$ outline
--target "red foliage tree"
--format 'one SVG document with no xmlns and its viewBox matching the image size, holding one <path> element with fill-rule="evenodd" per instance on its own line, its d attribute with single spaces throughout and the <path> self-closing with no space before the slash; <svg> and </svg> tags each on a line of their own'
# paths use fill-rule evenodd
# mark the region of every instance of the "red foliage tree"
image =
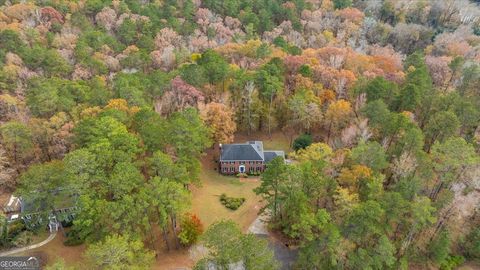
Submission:
<svg viewBox="0 0 480 270">
<path fill-rule="evenodd" d="M 204 101 L 204 94 L 196 88 L 182 80 L 179 75 L 171 81 L 171 85 L 170 90 L 165 93 L 162 98 L 160 102 L 156 104 L 156 111 L 163 114 L 169 114 L 176 111 L 181 110 L 187 107 L 196 107 L 198 103 Z"/>
<path fill-rule="evenodd" d="M 45 8 L 41 8 L 40 12 L 42 20 L 46 22 L 52 23 L 56 22 L 57 23 L 63 24 L 64 22 L 62 14 L 55 9 L 51 7 L 43 7 Z"/>
<path fill-rule="evenodd" d="M 181 106 L 182 107 L 187 104 L 191 105 L 195 104 L 199 101 L 203 101 L 204 100 L 204 96 L 202 92 L 201 92 L 193 86 L 189 84 L 184 81 L 178 76 L 172 80 L 171 85 L 172 90 L 177 98 L 177 100 Z"/>
</svg>

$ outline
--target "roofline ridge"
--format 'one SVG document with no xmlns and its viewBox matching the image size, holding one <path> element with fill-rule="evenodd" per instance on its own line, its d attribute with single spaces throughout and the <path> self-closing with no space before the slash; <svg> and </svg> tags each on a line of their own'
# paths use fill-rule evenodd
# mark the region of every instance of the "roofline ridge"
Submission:
<svg viewBox="0 0 480 270">
<path fill-rule="evenodd" d="M 259 144 L 255 144 L 249 143 L 248 141 L 244 143 L 239 143 L 227 144 L 223 145 L 228 147 L 223 148 L 222 146 L 222 151 L 220 155 L 220 161 L 234 161 L 231 159 L 224 159 L 227 155 L 228 154 L 232 152 L 234 147 L 230 146 L 246 147 L 254 151 L 256 156 L 255 158 L 249 159 L 233 159 L 236 160 L 246 160 L 261 161 L 265 161 L 265 158 L 263 154 L 263 142 L 259 141 L 262 145 L 262 152 L 260 153 L 256 146 Z"/>
<path fill-rule="evenodd" d="M 265 158 L 263 154 L 264 152 L 263 145 L 263 141 L 262 143 L 262 150 L 261 148 L 262 152 L 261 150 L 262 153 L 260 153 L 260 150 L 255 147 L 258 144 L 253 145 L 255 144 L 247 144 L 250 145 L 262 160 L 265 160 Z"/>
</svg>

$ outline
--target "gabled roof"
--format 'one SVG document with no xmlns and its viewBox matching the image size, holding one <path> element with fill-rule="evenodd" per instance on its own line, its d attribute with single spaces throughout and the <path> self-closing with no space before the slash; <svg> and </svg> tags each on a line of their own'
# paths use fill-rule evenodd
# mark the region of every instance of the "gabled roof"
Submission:
<svg viewBox="0 0 480 270">
<path fill-rule="evenodd" d="M 222 146 L 220 160 L 223 161 L 237 161 L 235 160 L 244 161 L 264 161 L 263 143 L 260 141 L 250 141 L 242 144 L 227 144 Z"/>
<path fill-rule="evenodd" d="M 55 209 L 56 210 L 75 207 L 77 203 L 79 195 L 68 190 L 56 189 L 50 192 L 56 195 L 52 197 L 52 204 Z M 46 201 L 43 201 L 43 198 L 37 198 L 33 196 L 29 197 L 21 197 L 21 212 L 25 214 L 30 214 L 48 210 L 49 211 L 51 210 L 46 207 L 51 207 L 51 205 L 49 206 Z"/>
<path fill-rule="evenodd" d="M 264 151 L 264 156 L 266 164 L 276 157 L 280 156 L 284 158 L 285 160 L 285 155 L 284 151 Z"/>
</svg>

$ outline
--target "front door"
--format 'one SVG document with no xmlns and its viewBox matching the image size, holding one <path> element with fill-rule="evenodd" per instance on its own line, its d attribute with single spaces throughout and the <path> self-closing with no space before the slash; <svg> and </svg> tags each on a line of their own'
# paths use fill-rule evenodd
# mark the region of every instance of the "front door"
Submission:
<svg viewBox="0 0 480 270">
<path fill-rule="evenodd" d="M 245 165 L 240 165 L 239 168 L 239 172 L 241 173 L 245 173 Z"/>
</svg>

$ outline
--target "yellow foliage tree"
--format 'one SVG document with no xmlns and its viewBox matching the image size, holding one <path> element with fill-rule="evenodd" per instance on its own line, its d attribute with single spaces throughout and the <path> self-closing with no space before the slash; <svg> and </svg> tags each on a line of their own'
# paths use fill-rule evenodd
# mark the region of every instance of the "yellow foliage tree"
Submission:
<svg viewBox="0 0 480 270">
<path fill-rule="evenodd" d="M 328 125 L 328 140 L 332 131 L 336 131 L 344 127 L 348 123 L 349 119 L 353 112 L 350 102 L 343 100 L 337 100 L 339 101 L 332 102 L 328 108 L 325 117 L 326 122 Z"/>
<path fill-rule="evenodd" d="M 203 116 L 206 126 L 212 130 L 212 138 L 214 142 L 219 143 L 229 143 L 233 141 L 234 137 L 234 133 L 236 130 L 236 124 L 233 118 L 233 113 L 231 109 L 225 105 L 220 103 L 212 102 L 207 104 L 204 111 Z"/>
<path fill-rule="evenodd" d="M 195 62 L 201 58 L 201 54 L 197 53 L 192 53 L 190 58 L 191 58 L 192 61 Z"/>
<path fill-rule="evenodd" d="M 294 159 L 300 161 L 298 162 L 309 161 L 314 161 L 325 160 L 329 159 L 332 155 L 333 154 L 333 150 L 327 144 L 323 143 L 314 143 L 304 149 L 301 149 L 295 153 L 291 154 L 290 156 Z"/>
<path fill-rule="evenodd" d="M 371 177 L 372 173 L 371 169 L 363 165 L 353 165 L 351 169 L 347 168 L 342 169 L 338 178 L 338 181 L 341 186 L 348 188 L 352 191 L 354 191 L 358 190 L 358 185 L 360 180 L 362 179 L 366 179 L 370 177 Z"/>
<path fill-rule="evenodd" d="M 99 106 L 93 106 L 95 107 L 91 107 L 85 108 L 85 109 L 81 111 L 80 115 L 81 119 L 83 119 L 89 117 L 93 117 L 99 114 L 102 110 Z"/>
<path fill-rule="evenodd" d="M 140 108 L 136 106 L 129 107 L 127 101 L 124 99 L 111 99 L 105 107 L 105 109 L 115 109 L 117 110 L 126 112 L 131 115 L 134 114 L 140 110 Z"/>
<path fill-rule="evenodd" d="M 324 37 L 327 41 L 328 42 L 329 42 L 334 39 L 334 36 L 332 32 L 327 30 L 324 30 L 326 31 L 322 31 L 324 32 L 322 33 Z"/>
<path fill-rule="evenodd" d="M 334 202 L 336 209 L 336 216 L 341 218 L 346 216 L 359 202 L 359 196 L 357 193 L 349 191 L 348 189 L 340 187 L 337 187 L 337 188 L 334 195 L 333 196 Z"/>
<path fill-rule="evenodd" d="M 34 11 L 36 7 L 33 3 L 18 3 L 20 4 L 16 4 L 6 7 L 4 10 L 4 14 L 9 17 L 16 20 L 21 21 L 31 16 Z"/>
</svg>

